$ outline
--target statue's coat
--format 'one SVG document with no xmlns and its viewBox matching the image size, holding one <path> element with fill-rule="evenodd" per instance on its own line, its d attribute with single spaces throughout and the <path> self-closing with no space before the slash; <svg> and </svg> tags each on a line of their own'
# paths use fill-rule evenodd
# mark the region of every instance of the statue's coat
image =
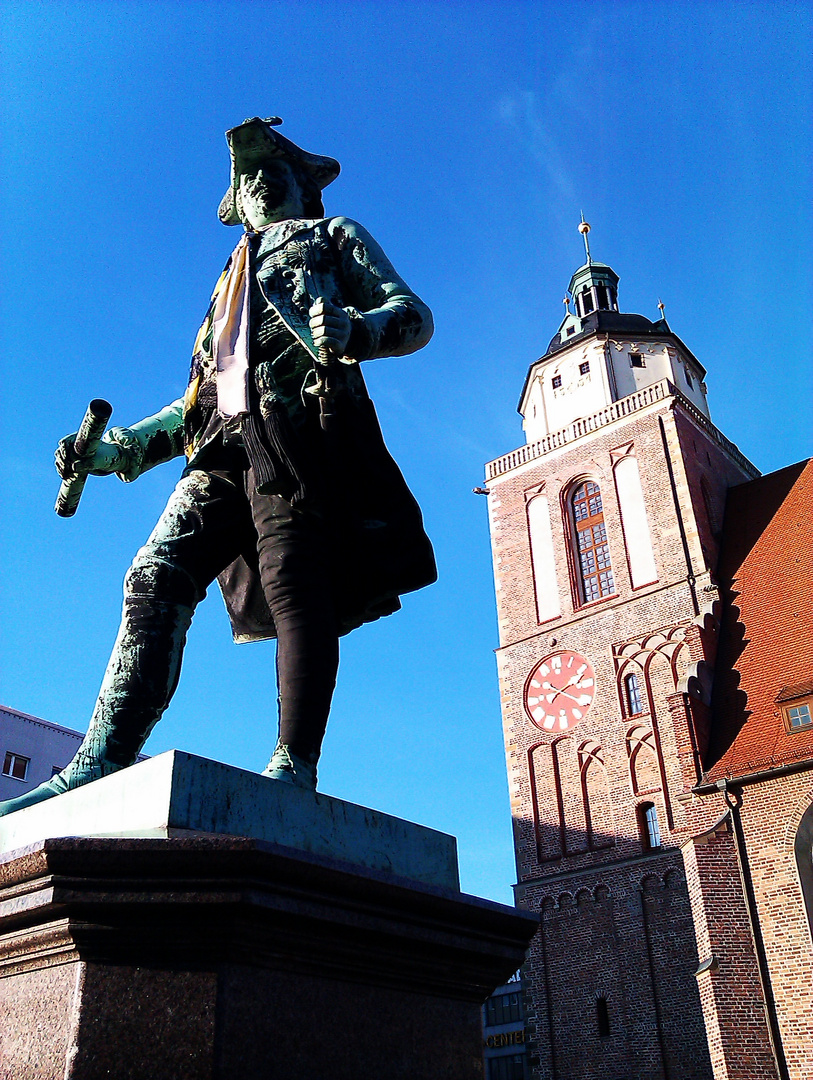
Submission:
<svg viewBox="0 0 813 1080">
<path fill-rule="evenodd" d="M 358 224 L 343 217 L 315 221 L 303 219 L 282 221 L 262 234 L 256 271 L 262 293 L 284 319 L 291 332 L 291 347 L 284 366 L 285 376 L 274 381 L 271 395 L 283 404 L 305 439 L 321 443 L 312 448 L 326 470 L 323 506 L 332 543 L 332 566 L 324 568 L 326 586 L 335 596 L 340 634 L 399 609 L 399 596 L 433 582 L 437 575 L 431 544 L 424 531 L 420 509 L 386 447 L 357 362 L 335 364 L 338 383 L 322 425 L 313 421 L 318 399 L 302 393 L 303 385 L 313 381 L 314 348 L 307 313 L 318 295 L 349 311 L 353 325 L 346 356 L 352 361 L 409 353 L 426 344 L 433 330 L 431 312 L 398 275 L 376 241 Z M 134 434 L 142 450 L 140 465 L 122 478 L 129 480 L 176 453 L 182 432 L 190 469 L 200 463 L 211 436 L 211 424 L 205 429 L 196 403 L 198 386 L 207 363 L 211 363 L 209 326 L 215 298 L 198 335 L 186 397 L 130 429 L 112 429 L 107 436 L 131 443 Z M 246 551 L 218 577 L 237 642 L 275 637 L 273 622 L 260 585 L 256 550 Z"/>
</svg>

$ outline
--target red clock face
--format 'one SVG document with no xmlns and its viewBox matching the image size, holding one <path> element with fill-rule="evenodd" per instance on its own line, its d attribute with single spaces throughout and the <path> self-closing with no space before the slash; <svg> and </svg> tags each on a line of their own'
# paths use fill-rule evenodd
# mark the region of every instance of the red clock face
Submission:
<svg viewBox="0 0 813 1080">
<path fill-rule="evenodd" d="M 562 651 L 547 656 L 534 667 L 526 683 L 524 693 L 524 707 L 531 721 L 542 730 L 550 732 L 560 732 L 573 729 L 584 717 L 590 709 L 595 691 L 595 677 L 593 667 L 585 657 L 575 652 Z"/>
</svg>

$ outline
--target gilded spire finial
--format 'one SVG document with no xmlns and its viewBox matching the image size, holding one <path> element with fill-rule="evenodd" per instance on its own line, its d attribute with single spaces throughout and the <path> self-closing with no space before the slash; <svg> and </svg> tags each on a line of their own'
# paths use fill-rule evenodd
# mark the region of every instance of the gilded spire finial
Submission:
<svg viewBox="0 0 813 1080">
<path fill-rule="evenodd" d="M 590 265 L 592 261 L 589 247 L 588 234 L 591 228 L 589 224 L 585 221 L 583 211 L 581 213 L 581 221 L 578 227 L 579 232 L 583 235 L 584 240 L 587 264 Z"/>
<path fill-rule="evenodd" d="M 661 319 L 665 319 L 665 306 L 659 296 L 657 306 L 660 312 Z"/>
</svg>

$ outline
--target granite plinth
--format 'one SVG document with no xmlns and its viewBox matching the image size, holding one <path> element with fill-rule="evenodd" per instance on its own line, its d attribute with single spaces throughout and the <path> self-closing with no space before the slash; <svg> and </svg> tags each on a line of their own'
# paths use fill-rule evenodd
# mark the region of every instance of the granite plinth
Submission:
<svg viewBox="0 0 813 1080">
<path fill-rule="evenodd" d="M 49 838 L 68 836 L 133 837 L 166 837 L 190 832 L 249 837 L 420 882 L 454 889 L 458 888 L 456 839 L 452 836 L 361 806 L 318 793 L 303 791 L 248 771 L 179 751 L 172 750 L 82 787 L 0 819 L 0 854 Z"/>
<path fill-rule="evenodd" d="M 342 804 L 354 837 L 337 838 L 341 857 L 262 839 L 189 829 L 175 831 L 169 821 L 201 821 L 187 809 L 207 802 L 189 798 L 185 817 L 170 813 L 153 836 L 44 837 L 0 857 L 0 1080 L 164 1080 L 299 1080 L 481 1080 L 482 1071 L 479 1005 L 520 963 L 538 920 L 514 909 L 461 894 L 456 887 L 419 880 L 412 855 L 390 850 L 387 865 L 363 865 L 363 823 L 372 812 Z M 293 816 L 322 815 L 340 833 L 336 806 L 325 812 L 324 797 L 288 788 L 278 796 Z M 380 837 L 380 821 L 371 826 L 373 850 Z M 133 828 L 133 820 L 123 813 L 115 824 Z M 210 823 L 226 812 L 213 808 Z M 32 814 L 36 806 L 4 820 Z"/>
</svg>

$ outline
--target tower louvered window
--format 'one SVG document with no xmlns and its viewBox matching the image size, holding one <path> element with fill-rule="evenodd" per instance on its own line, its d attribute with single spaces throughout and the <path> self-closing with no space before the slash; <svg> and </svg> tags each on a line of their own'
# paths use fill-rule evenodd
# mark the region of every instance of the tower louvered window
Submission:
<svg viewBox="0 0 813 1080">
<path fill-rule="evenodd" d="M 614 594 L 614 583 L 603 513 L 601 491 L 594 481 L 586 481 L 578 486 L 574 492 L 571 501 L 576 541 L 579 578 L 582 601 L 586 603 Z"/>
</svg>

